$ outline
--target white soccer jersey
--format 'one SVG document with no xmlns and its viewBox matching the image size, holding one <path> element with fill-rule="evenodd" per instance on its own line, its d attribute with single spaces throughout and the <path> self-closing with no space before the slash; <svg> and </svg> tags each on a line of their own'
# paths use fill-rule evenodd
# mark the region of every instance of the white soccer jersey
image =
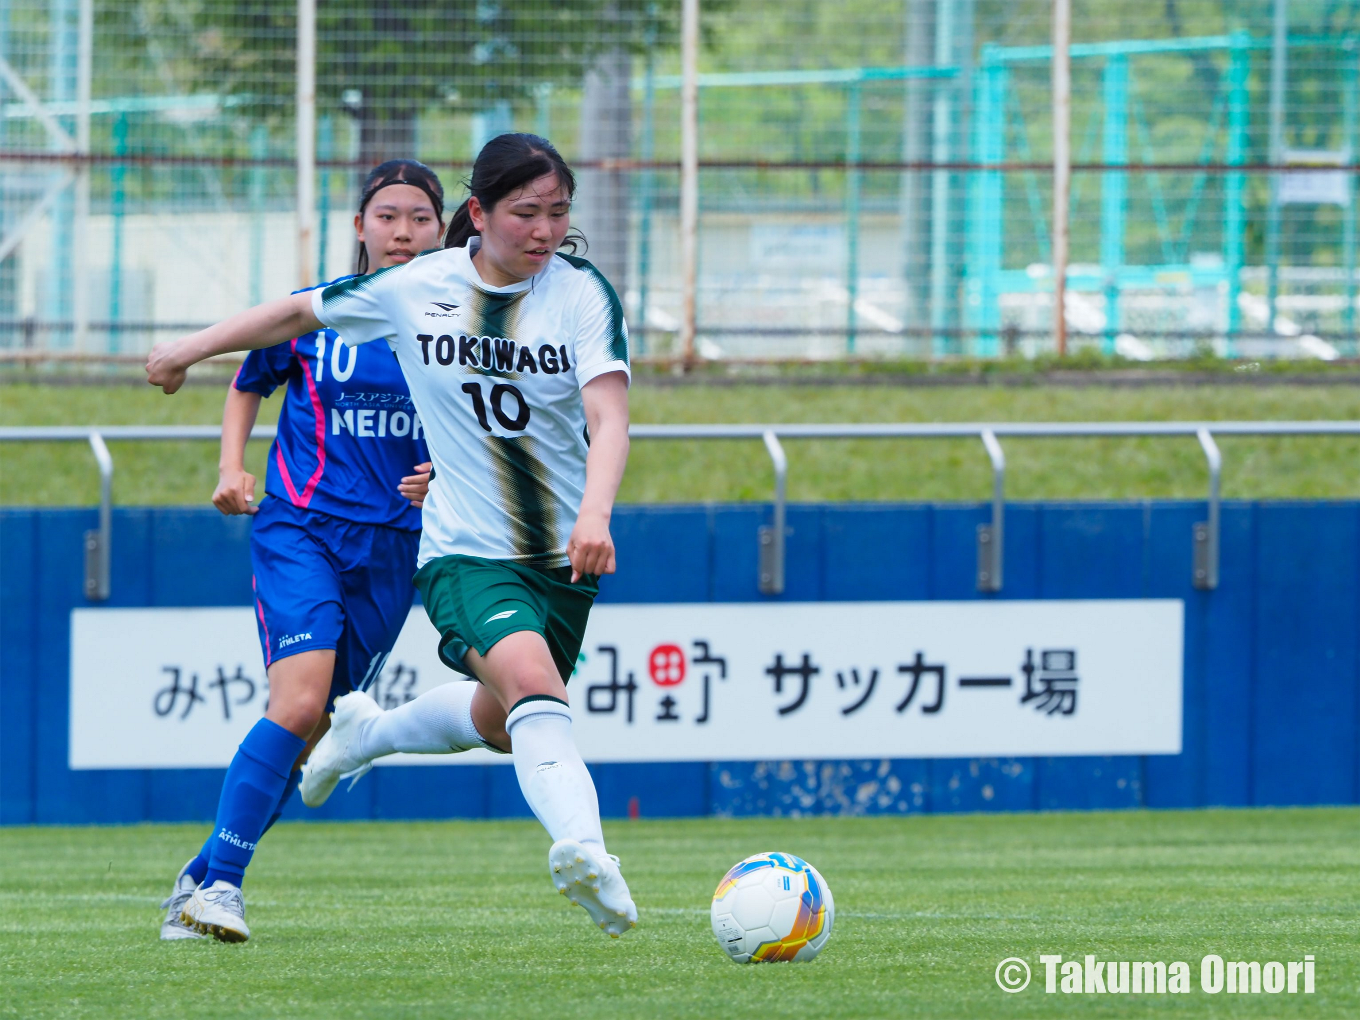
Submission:
<svg viewBox="0 0 1360 1020">
<path fill-rule="evenodd" d="M 628 339 L 620 303 L 608 281 L 586 260 L 559 254 L 531 279 L 502 289 L 484 284 L 470 258 L 481 239 L 473 237 L 470 246 L 427 253 L 409 263 L 345 281 L 313 293 L 314 315 L 352 345 L 384 337 L 397 356 L 425 432 L 435 472 L 424 506 L 419 564 L 454 553 L 552 567 L 568 565 L 565 548 L 583 498 L 588 437 L 580 388 L 604 373 L 620 371 L 629 376 Z"/>
</svg>

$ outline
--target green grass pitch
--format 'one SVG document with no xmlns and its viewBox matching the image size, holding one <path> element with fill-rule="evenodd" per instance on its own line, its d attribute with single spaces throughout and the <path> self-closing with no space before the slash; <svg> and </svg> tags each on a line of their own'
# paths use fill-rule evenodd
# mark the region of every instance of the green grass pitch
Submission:
<svg viewBox="0 0 1360 1020">
<path fill-rule="evenodd" d="M 0 829 L 0 1017 L 482 1018 L 747 1017 L 1360 1016 L 1360 810 L 1348 808 L 1023 815 L 608 822 L 607 833 L 640 905 L 640 928 L 618 941 L 607 940 L 551 888 L 546 872 L 547 837 L 534 822 L 282 824 L 263 841 L 245 885 L 253 939 L 245 945 L 157 942 L 158 902 L 205 826 Z M 823 955 L 811 963 L 739 967 L 727 961 L 709 933 L 708 898 L 726 868 L 752 851 L 786 849 L 816 863 L 835 893 L 836 927 Z M 1040 953 L 1191 963 L 1193 991 L 1182 995 L 1046 995 L 1037 959 Z M 1315 995 L 1208 995 L 1199 988 L 1199 959 L 1209 953 L 1242 960 L 1317 960 Z M 1036 980 L 1020 994 L 1003 994 L 993 981 L 996 964 L 1010 955 L 1029 960 Z"/>
</svg>

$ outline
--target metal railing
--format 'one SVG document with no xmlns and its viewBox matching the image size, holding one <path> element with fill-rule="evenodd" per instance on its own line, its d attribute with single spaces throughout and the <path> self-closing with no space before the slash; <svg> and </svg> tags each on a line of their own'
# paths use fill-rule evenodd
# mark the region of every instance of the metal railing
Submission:
<svg viewBox="0 0 1360 1020">
<path fill-rule="evenodd" d="M 768 595 L 784 591 L 788 461 L 780 439 L 980 439 L 990 460 L 993 476 L 990 522 L 978 525 L 977 587 L 980 592 L 1000 592 L 1003 586 L 1005 457 L 1000 438 L 1071 438 L 1196 437 L 1206 458 L 1209 479 L 1206 520 L 1193 524 L 1193 585 L 1205 591 L 1219 587 L 1220 518 L 1222 458 L 1214 436 L 1325 436 L 1360 435 L 1360 421 L 1216 421 L 1198 422 L 803 424 L 756 424 L 632 425 L 630 438 L 650 440 L 761 440 L 771 459 L 775 479 L 772 521 L 759 529 L 759 590 Z M 109 598 L 113 461 L 105 441 L 219 440 L 219 426 L 42 426 L 36 427 L 0 427 L 0 442 L 88 442 L 99 466 L 101 487 L 99 528 L 85 533 L 86 597 L 95 601 Z M 276 429 L 269 426 L 257 426 L 250 437 L 255 440 L 273 439 Z"/>
</svg>

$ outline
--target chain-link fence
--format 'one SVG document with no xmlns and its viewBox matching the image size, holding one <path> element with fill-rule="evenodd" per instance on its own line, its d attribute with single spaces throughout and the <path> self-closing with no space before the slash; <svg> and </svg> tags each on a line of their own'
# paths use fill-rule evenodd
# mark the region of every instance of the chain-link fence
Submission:
<svg viewBox="0 0 1360 1020">
<path fill-rule="evenodd" d="M 1044 0 L 702 0 L 697 355 L 709 359 L 988 356 L 1041 353 L 1053 343 L 1050 3 Z M 1140 359 L 1200 353 L 1329 357 L 1356 355 L 1355 181 L 1360 73 L 1360 1 L 1344 0 L 1074 0 L 1071 249 L 1066 308 L 1073 342 Z M 0 350 L 46 356 L 135 355 L 153 342 L 286 292 L 299 283 L 295 164 L 297 11 L 292 3 L 257 0 L 5 0 L 0 18 Z M 314 268 L 324 280 L 353 270 L 357 181 L 379 159 L 413 155 L 436 167 L 455 201 L 472 157 L 487 137 L 512 128 L 546 135 L 582 170 L 574 221 L 590 239 L 590 254 L 623 295 L 640 356 L 674 357 L 682 302 L 679 256 L 679 0 L 367 0 L 328 0 L 317 8 Z"/>
</svg>

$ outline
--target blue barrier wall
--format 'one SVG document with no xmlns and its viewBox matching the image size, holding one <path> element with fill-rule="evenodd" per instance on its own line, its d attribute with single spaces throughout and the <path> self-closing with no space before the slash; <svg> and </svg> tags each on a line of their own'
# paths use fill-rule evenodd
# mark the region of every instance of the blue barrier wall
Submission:
<svg viewBox="0 0 1360 1020">
<path fill-rule="evenodd" d="M 1174 597 L 1185 600 L 1184 751 L 1180 756 L 609 765 L 592 767 L 606 815 L 623 815 L 634 798 L 643 816 L 815 812 L 870 813 L 1287 804 L 1356 803 L 1360 788 L 1357 612 L 1360 608 L 1360 503 L 1227 503 L 1223 509 L 1221 587 L 1210 593 L 1191 587 L 1191 524 L 1205 516 L 1203 503 L 1014 504 L 1007 507 L 1004 599 Z M 70 610 L 83 605 L 82 532 L 96 524 L 94 511 L 4 509 L 0 511 L 0 824 L 208 820 L 214 812 L 222 770 L 70 771 L 67 767 Z M 983 506 L 875 505 L 792 506 L 785 600 L 980 599 L 975 587 L 976 526 L 988 516 Z M 768 517 L 768 507 L 619 508 L 613 523 L 623 573 L 604 580 L 600 599 L 615 602 L 758 601 L 756 528 Z M 248 520 L 223 518 L 212 509 L 116 509 L 111 607 L 249 605 Z M 291 805 L 294 817 L 391 818 L 528 816 L 510 766 L 382 768 L 316 813 Z"/>
</svg>

